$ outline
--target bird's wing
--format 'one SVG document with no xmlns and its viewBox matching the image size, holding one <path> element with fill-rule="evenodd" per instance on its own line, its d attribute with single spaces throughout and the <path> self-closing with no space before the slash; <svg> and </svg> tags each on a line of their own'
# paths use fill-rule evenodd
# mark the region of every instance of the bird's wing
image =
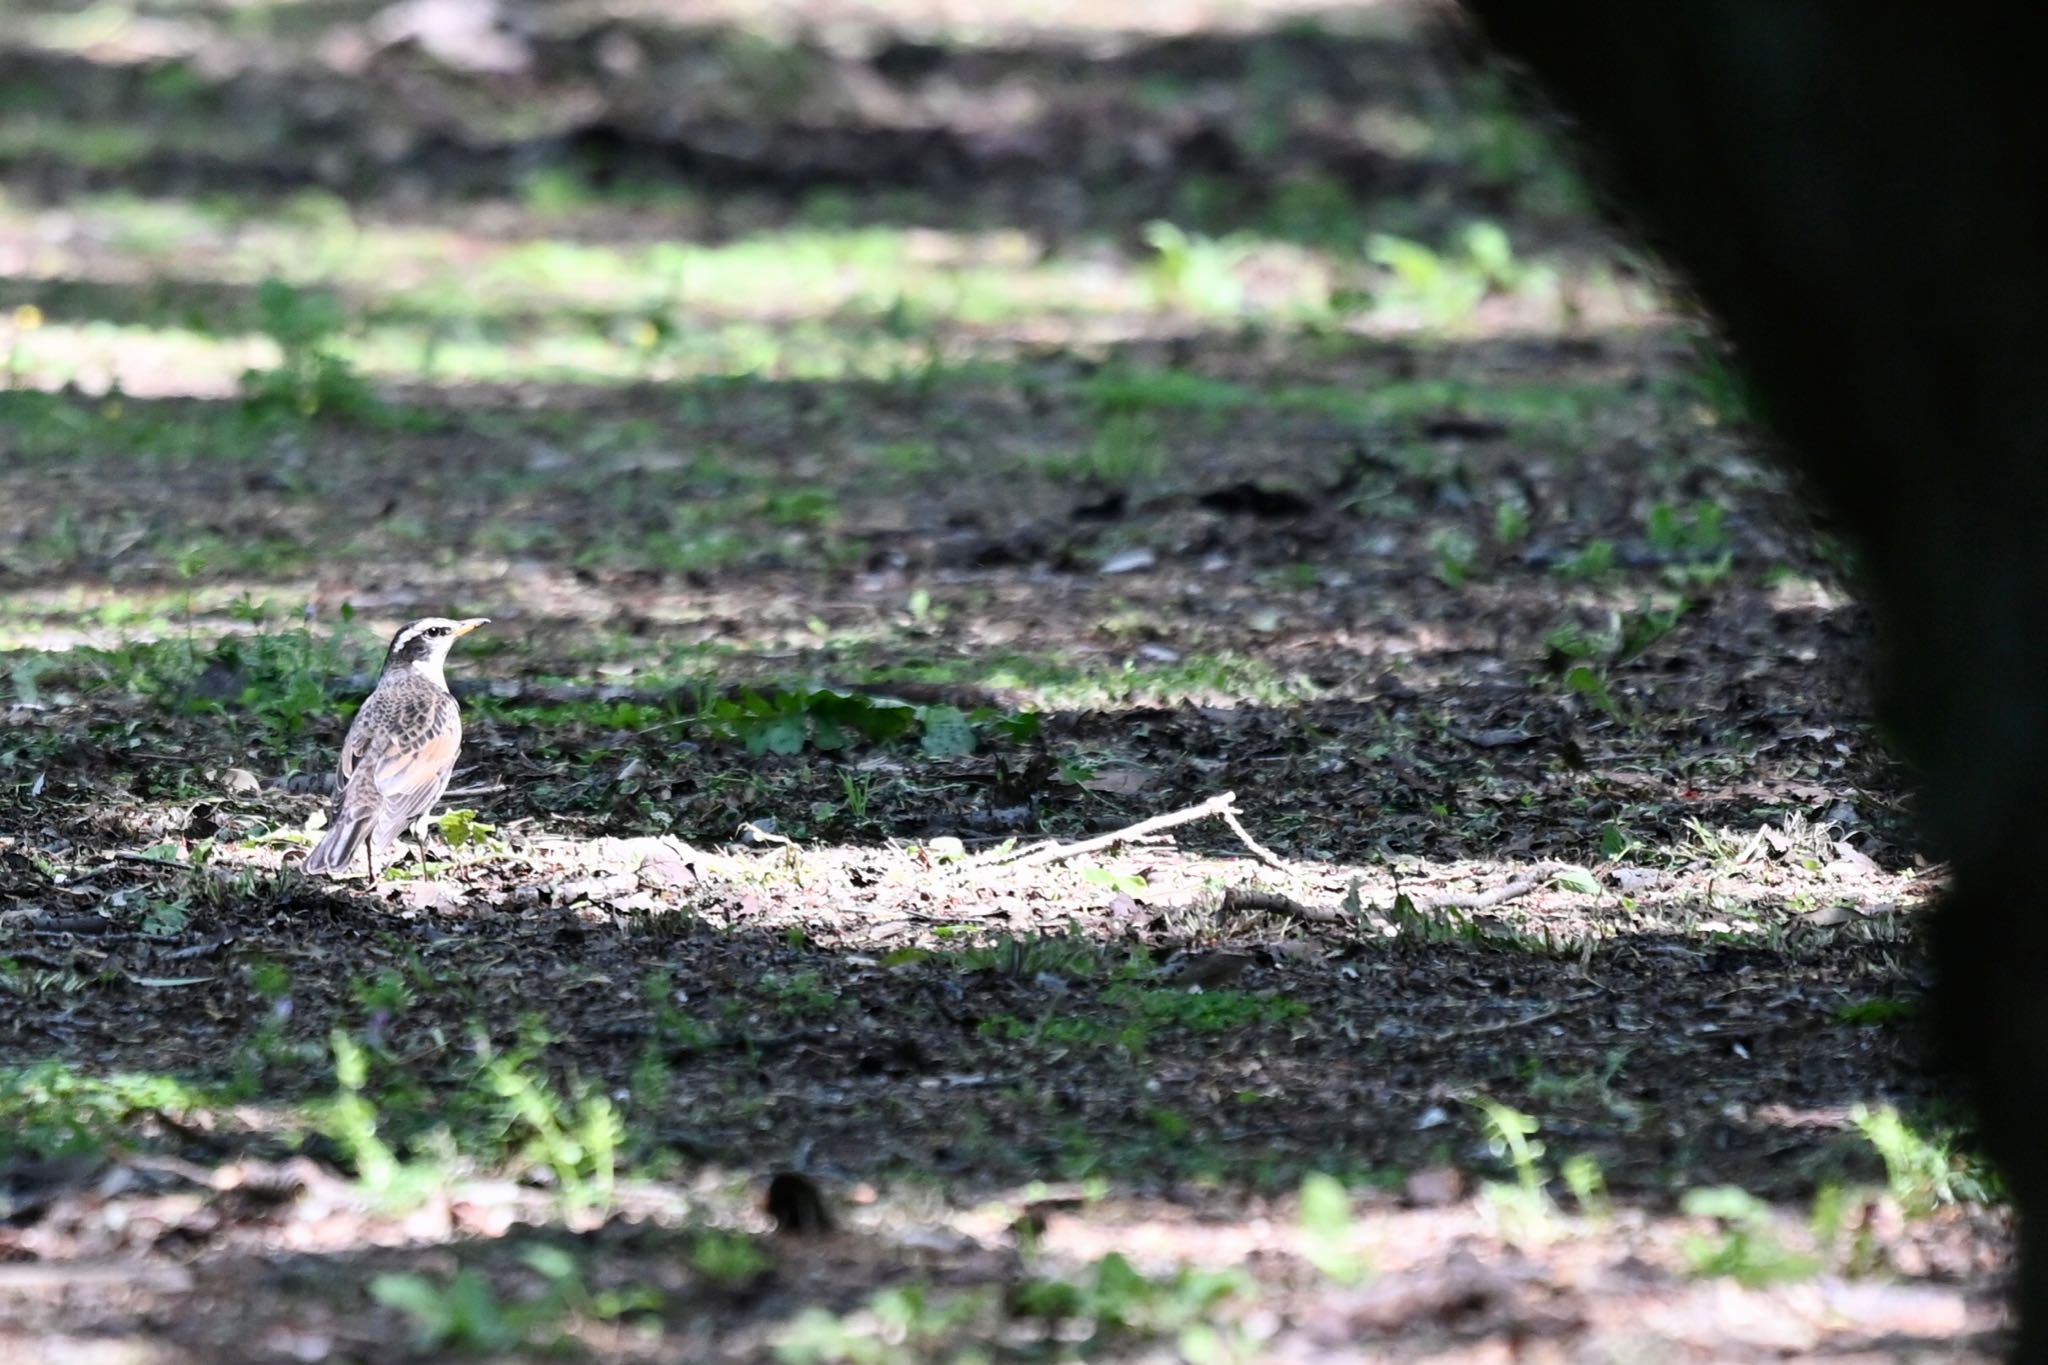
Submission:
<svg viewBox="0 0 2048 1365">
<path fill-rule="evenodd" d="M 380 798 L 381 813 L 377 823 L 377 843 L 400 830 L 427 811 L 444 790 L 459 752 L 461 737 L 460 715 L 452 698 L 442 696 L 430 723 L 419 728 L 402 730 L 374 758 L 371 779 Z"/>
<path fill-rule="evenodd" d="M 345 737 L 338 758 L 338 787 L 345 788 L 349 782 L 355 767 L 373 743 L 379 726 L 375 715 L 380 709 L 377 693 L 373 692 L 358 709 Z"/>
</svg>

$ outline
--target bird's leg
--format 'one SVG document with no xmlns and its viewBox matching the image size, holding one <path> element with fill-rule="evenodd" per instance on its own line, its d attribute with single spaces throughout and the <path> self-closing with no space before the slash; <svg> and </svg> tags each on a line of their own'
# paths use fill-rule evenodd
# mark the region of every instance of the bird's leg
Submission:
<svg viewBox="0 0 2048 1365">
<path fill-rule="evenodd" d="M 366 875 L 370 888 L 374 891 L 377 881 L 374 859 L 373 841 L 365 838 L 364 843 Z"/>
</svg>

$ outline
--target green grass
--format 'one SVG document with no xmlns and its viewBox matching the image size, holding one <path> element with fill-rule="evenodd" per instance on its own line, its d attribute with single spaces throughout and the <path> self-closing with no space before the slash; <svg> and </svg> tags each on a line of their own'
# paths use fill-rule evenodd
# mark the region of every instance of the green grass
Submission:
<svg viewBox="0 0 2048 1365">
<path fill-rule="evenodd" d="M 218 1087 L 170 1075 L 125 1073 L 94 1077 L 58 1060 L 22 1067 L 0 1068 L 0 1156 L 40 1158 L 95 1151 L 127 1139 L 137 1119 L 152 1112 L 192 1115 L 212 1111 L 225 1103 Z M 0 980 L 28 970 L 13 964 L 0 950 Z"/>
<path fill-rule="evenodd" d="M 1003 358 L 1017 348 L 1003 333 L 1021 323 L 1122 319 L 1163 310 L 1255 318 L 1279 327 L 1329 323 L 1332 251 L 1355 255 L 1357 243 L 1307 250 L 1248 234 L 1221 242 L 1157 223 L 1150 248 L 1119 252 L 1106 273 L 1098 243 L 1043 256 L 1015 232 L 914 232 L 890 226 L 783 226 L 723 242 L 600 243 L 546 237 L 496 243 L 354 213 L 327 193 L 311 190 L 279 205 L 83 194 L 66 204 L 87 237 L 110 242 L 144 271 L 192 282 L 173 290 L 58 284 L 36 292 L 48 324 L 16 342 L 16 364 L 32 374 L 60 379 L 111 356 L 153 350 L 168 364 L 217 380 L 240 374 L 249 336 L 267 330 L 255 286 L 274 275 L 297 289 L 328 288 L 346 301 L 347 323 L 333 353 L 364 376 L 466 381 L 559 378 L 606 383 L 715 374 L 890 378 L 943 360 Z M 1511 290 L 1544 271 L 1466 249 L 1487 288 Z M 1279 208 L 1294 230 L 1329 191 L 1304 181 Z M 573 177 L 557 171 L 534 183 L 561 211 L 573 209 Z M 24 211 L 0 202 L 0 230 L 33 231 Z M 138 155 L 143 146 L 104 146 L 95 156 Z M 1254 295 L 1242 283 L 1253 266 L 1266 284 Z"/>
</svg>

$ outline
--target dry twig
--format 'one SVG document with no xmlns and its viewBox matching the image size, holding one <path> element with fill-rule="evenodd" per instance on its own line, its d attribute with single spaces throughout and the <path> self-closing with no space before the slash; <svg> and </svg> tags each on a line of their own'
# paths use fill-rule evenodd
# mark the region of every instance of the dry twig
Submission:
<svg viewBox="0 0 2048 1365">
<path fill-rule="evenodd" d="M 1235 820 L 1235 792 L 1224 792 L 1196 805 L 1155 816 L 1107 833 L 1071 843 L 1048 842 L 1023 849 L 1009 849 L 978 855 L 955 865 L 957 869 L 968 870 L 1001 866 L 1014 868 L 1047 864 L 1082 856 L 1211 816 L 1222 816 L 1230 821 L 1251 848 L 1268 860 L 1272 858 L 1244 833 Z"/>
<path fill-rule="evenodd" d="M 1489 909 L 1544 887 L 1561 871 L 1571 866 L 1563 863 L 1542 864 L 1534 871 L 1483 892 L 1453 893 L 1426 896 L 1408 895 L 1409 902 L 1418 911 L 1456 910 L 1473 911 Z M 1396 886 L 1396 895 L 1404 894 Z"/>
<path fill-rule="evenodd" d="M 1225 891 L 1220 907 L 1221 911 L 1259 912 L 1280 915 L 1320 924 L 1339 924 L 1348 922 L 1349 917 L 1340 910 L 1306 904 L 1280 893 L 1260 888 L 1232 887 Z"/>
<path fill-rule="evenodd" d="M 1220 816 L 1245 846 L 1259 860 L 1279 871 L 1291 873 L 1292 869 L 1284 860 L 1256 840 L 1242 824 L 1233 806 L 1219 811 Z"/>
</svg>

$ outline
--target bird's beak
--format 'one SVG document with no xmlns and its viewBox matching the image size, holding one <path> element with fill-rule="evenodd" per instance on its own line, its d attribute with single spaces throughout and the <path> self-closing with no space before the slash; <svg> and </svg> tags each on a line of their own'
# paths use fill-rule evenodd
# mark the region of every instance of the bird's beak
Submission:
<svg viewBox="0 0 2048 1365">
<path fill-rule="evenodd" d="M 458 637 L 465 635 L 484 625 L 489 624 L 490 618 L 473 618 L 459 621 L 455 624 L 454 635 Z"/>
</svg>

